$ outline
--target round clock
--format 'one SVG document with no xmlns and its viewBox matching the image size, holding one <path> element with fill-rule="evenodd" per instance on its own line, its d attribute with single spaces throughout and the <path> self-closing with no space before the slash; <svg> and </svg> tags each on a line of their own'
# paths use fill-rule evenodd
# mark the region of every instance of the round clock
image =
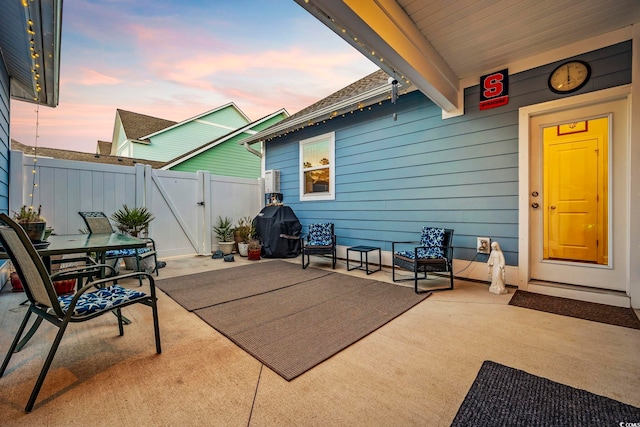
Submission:
<svg viewBox="0 0 640 427">
<path fill-rule="evenodd" d="M 549 77 L 548 82 L 549 89 L 555 93 L 561 94 L 572 93 L 582 88 L 588 81 L 592 70 L 587 62 L 577 60 L 573 60 L 564 63 L 555 68 Z"/>
</svg>

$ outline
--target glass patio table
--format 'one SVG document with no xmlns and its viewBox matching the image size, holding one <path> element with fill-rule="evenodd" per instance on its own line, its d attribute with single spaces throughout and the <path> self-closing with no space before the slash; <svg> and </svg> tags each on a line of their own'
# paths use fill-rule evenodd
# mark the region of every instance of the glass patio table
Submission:
<svg viewBox="0 0 640 427">
<path fill-rule="evenodd" d="M 93 252 L 97 254 L 99 263 L 103 263 L 106 251 L 122 249 L 136 249 L 146 247 L 146 241 L 140 239 L 129 235 L 117 233 L 109 234 L 86 234 L 64 235 L 50 235 L 46 242 L 40 242 L 34 244 L 39 254 L 43 260 L 49 272 L 51 272 L 51 257 L 56 255 L 77 254 L 87 254 Z M 20 351 L 25 344 L 29 341 L 42 322 L 42 318 L 38 317 L 30 329 L 25 335 L 16 348 L 15 352 Z M 8 259 L 7 253 L 0 249 L 0 259 Z M 123 315 L 123 320 L 125 324 L 131 323 Z"/>
</svg>

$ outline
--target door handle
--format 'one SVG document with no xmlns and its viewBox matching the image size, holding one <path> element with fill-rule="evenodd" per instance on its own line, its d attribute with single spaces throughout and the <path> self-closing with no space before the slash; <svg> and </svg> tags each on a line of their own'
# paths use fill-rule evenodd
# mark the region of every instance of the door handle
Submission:
<svg viewBox="0 0 640 427">
<path fill-rule="evenodd" d="M 197 202 L 197 205 L 202 206 L 206 205 L 205 204 L 205 202 L 203 201 L 199 202 Z"/>
<path fill-rule="evenodd" d="M 539 204 L 537 203 L 533 203 L 532 202 L 531 207 L 535 209 L 539 207 Z"/>
<path fill-rule="evenodd" d="M 552 205 L 551 207 L 550 205 L 550 209 L 554 210 L 555 208 L 556 210 L 556 206 Z"/>
</svg>

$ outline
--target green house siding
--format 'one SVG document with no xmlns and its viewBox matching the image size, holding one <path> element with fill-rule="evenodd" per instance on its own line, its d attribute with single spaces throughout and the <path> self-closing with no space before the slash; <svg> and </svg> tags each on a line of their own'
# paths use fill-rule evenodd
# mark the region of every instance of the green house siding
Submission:
<svg viewBox="0 0 640 427">
<path fill-rule="evenodd" d="M 226 107 L 192 119 L 157 133 L 149 137 L 150 144 L 133 143 L 132 157 L 160 161 L 168 161 L 229 133 L 236 129 L 247 125 L 250 121 L 235 107 L 231 105 Z"/>
<path fill-rule="evenodd" d="M 218 175 L 248 178 L 257 178 L 261 176 L 261 159 L 255 155 L 247 151 L 244 146 L 238 144 L 236 139 L 232 139 L 222 143 L 207 151 L 180 164 L 170 169 L 172 170 L 194 172 L 199 170 L 208 171 L 213 174 Z"/>
<path fill-rule="evenodd" d="M 173 170 L 191 172 L 195 172 L 199 170 L 208 171 L 213 174 L 218 175 L 248 178 L 259 178 L 261 175 L 261 159 L 248 151 L 240 142 L 255 132 L 258 132 L 277 123 L 288 116 L 284 112 L 257 123 L 248 130 L 232 137 L 185 161 L 171 168 Z M 259 150 L 259 146 L 253 146 L 254 149 Z"/>
</svg>

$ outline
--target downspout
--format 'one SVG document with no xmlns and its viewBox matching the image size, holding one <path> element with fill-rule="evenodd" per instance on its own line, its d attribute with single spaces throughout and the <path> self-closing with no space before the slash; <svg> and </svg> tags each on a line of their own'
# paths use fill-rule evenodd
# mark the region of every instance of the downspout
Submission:
<svg viewBox="0 0 640 427">
<path fill-rule="evenodd" d="M 251 153 L 261 158 L 263 157 L 262 153 L 250 147 L 248 143 L 247 142 L 243 142 L 244 147 Z"/>
</svg>

